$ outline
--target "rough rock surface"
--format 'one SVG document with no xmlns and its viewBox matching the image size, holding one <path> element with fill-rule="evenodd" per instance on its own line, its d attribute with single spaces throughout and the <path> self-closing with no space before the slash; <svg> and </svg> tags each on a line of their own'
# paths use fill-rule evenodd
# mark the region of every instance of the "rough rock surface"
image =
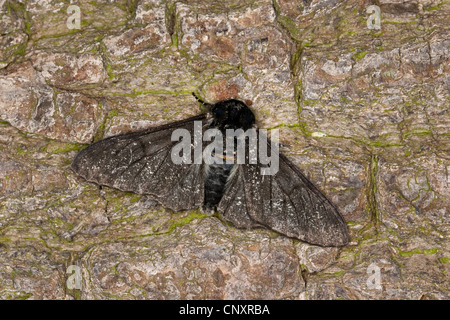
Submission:
<svg viewBox="0 0 450 320">
<path fill-rule="evenodd" d="M 426 299 L 450 299 L 449 116 L 450 5 L 447 1 L 425 0 L 344 0 L 276 0 L 178 1 L 162 0 L 76 1 L 81 13 L 80 28 L 69 29 L 68 1 L 0 1 L 0 299 Z M 237 96 L 251 103 L 261 128 L 279 128 L 283 151 L 329 196 L 346 218 L 351 236 L 350 244 L 342 248 L 325 248 L 309 245 L 266 230 L 237 230 L 219 218 L 196 211 L 174 213 L 144 197 L 92 185 L 75 176 L 68 167 L 75 154 L 88 143 L 115 134 L 197 115 L 200 109 L 190 94 L 194 90 L 210 102 Z M 381 10 L 381 30 L 367 28 L 367 6 L 378 5 Z M 82 288 L 67 286 L 69 266 L 78 266 Z"/>
</svg>

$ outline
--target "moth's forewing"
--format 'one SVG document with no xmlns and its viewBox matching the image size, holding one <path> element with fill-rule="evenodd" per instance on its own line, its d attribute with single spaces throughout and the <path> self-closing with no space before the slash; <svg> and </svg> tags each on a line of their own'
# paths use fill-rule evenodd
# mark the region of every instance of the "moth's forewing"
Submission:
<svg viewBox="0 0 450 320">
<path fill-rule="evenodd" d="M 103 139 L 85 148 L 77 155 L 72 164 L 72 170 L 88 181 L 125 191 L 148 195 L 166 207 L 175 210 L 193 209 L 199 207 L 204 201 L 203 164 L 173 164 L 171 157 L 171 149 L 177 142 L 171 141 L 172 132 L 176 129 L 184 128 L 189 131 L 193 139 L 194 121 L 205 121 L 206 116 L 202 114 L 188 119 L 141 131 L 128 133 Z"/>
</svg>

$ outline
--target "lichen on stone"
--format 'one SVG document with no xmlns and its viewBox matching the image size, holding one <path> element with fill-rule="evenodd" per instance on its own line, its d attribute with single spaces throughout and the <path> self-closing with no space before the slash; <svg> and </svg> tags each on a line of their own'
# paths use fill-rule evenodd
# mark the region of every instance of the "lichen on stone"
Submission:
<svg viewBox="0 0 450 320">
<path fill-rule="evenodd" d="M 377 1 L 381 11 L 381 29 L 368 29 L 367 1 L 328 1 L 251 0 L 247 1 L 77 0 L 81 15 L 80 29 L 68 29 L 68 1 L 5 1 L 0 1 L 0 299 L 449 299 L 450 264 L 449 173 L 449 51 L 448 25 L 450 6 L 447 0 Z M 281 150 L 334 202 L 347 220 L 351 241 L 343 248 L 315 247 L 264 229 L 240 230 L 231 226 L 217 214 L 206 214 L 199 211 L 170 212 L 147 197 L 96 186 L 77 177 L 69 168 L 74 155 L 88 144 L 108 136 L 183 119 L 201 112 L 190 92 L 196 92 L 210 102 L 236 97 L 246 101 L 255 113 L 260 128 L 280 128 Z M 82 289 L 67 288 L 67 269 L 71 264 L 81 269 Z"/>
</svg>

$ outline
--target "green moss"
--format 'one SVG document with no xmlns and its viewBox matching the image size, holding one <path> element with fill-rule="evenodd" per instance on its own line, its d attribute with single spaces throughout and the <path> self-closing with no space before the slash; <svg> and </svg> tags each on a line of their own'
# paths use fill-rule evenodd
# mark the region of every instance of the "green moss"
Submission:
<svg viewBox="0 0 450 320">
<path fill-rule="evenodd" d="M 17 296 L 12 299 L 16 300 L 26 300 L 32 296 L 32 293 L 25 293 L 25 294 Z"/>
<path fill-rule="evenodd" d="M 388 142 L 384 140 L 378 140 L 372 141 L 374 140 L 366 140 L 362 143 L 370 146 L 383 148 L 388 147 L 399 147 L 403 146 L 403 144 L 394 142 Z"/>
<path fill-rule="evenodd" d="M 432 135 L 432 131 L 428 129 L 413 129 L 415 130 L 410 130 L 403 133 L 403 138 L 405 139 L 411 136 L 419 136 Z"/>
<path fill-rule="evenodd" d="M 110 79 L 113 79 L 114 78 L 113 69 L 112 65 L 108 63 L 107 62 L 105 69 L 108 75 L 109 80 Z"/>
<path fill-rule="evenodd" d="M 135 195 L 131 197 L 130 200 L 131 203 L 134 203 L 140 200 L 141 198 L 141 196 L 137 195 Z"/>
<path fill-rule="evenodd" d="M 442 263 L 450 263 L 450 258 L 439 258 L 438 260 Z"/>
<path fill-rule="evenodd" d="M 126 7 L 129 17 L 129 19 L 134 19 L 136 15 L 137 8 L 138 6 L 139 0 L 127 0 L 126 5 L 127 3 L 127 9 Z"/>
<path fill-rule="evenodd" d="M 17 1 L 8 1 L 6 7 L 7 12 L 11 15 L 12 11 L 17 16 L 18 16 L 24 20 L 24 31 L 30 38 L 31 34 L 31 29 L 30 18 L 28 13 L 25 8 L 25 4 Z"/>
<path fill-rule="evenodd" d="M 317 99 L 306 99 L 302 101 L 304 106 L 313 106 L 319 102 L 319 100 Z"/>
<path fill-rule="evenodd" d="M 377 31 L 371 30 L 371 36 L 376 37 L 380 37 L 385 33 L 382 31 Z"/>
<path fill-rule="evenodd" d="M 361 51 L 363 52 L 358 52 L 353 55 L 353 59 L 356 61 L 360 60 L 366 56 L 368 52 L 366 51 Z"/>
<path fill-rule="evenodd" d="M 114 109 L 112 110 L 107 113 L 107 117 L 110 118 L 116 117 L 119 113 L 120 112 L 116 109 Z"/>
<path fill-rule="evenodd" d="M 105 293 L 105 295 L 106 297 L 118 300 L 123 300 L 123 297 L 119 296 L 120 295 L 116 295 L 109 293 Z"/>
<path fill-rule="evenodd" d="M 177 220 L 173 221 L 169 227 L 168 231 L 164 233 L 171 233 L 177 228 L 184 225 L 189 224 L 192 220 L 196 219 L 200 219 L 208 217 L 208 215 L 201 213 L 198 211 L 194 211 L 186 216 Z"/>
<path fill-rule="evenodd" d="M 13 55 L 25 56 L 26 52 L 27 44 L 27 42 L 26 42 L 17 45 L 15 51 L 14 49 Z"/>
<path fill-rule="evenodd" d="M 72 35 L 77 33 L 81 33 L 83 31 L 80 29 L 71 29 L 70 31 L 56 34 L 50 34 L 44 35 L 37 39 L 36 38 L 36 42 L 40 40 L 47 39 L 64 37 Z"/>
<path fill-rule="evenodd" d="M 382 24 L 383 23 L 398 25 L 412 24 L 416 24 L 419 22 L 417 21 L 410 20 L 408 21 L 403 21 L 387 20 L 383 20 Z"/>
<path fill-rule="evenodd" d="M 439 251 L 438 250 L 437 248 L 430 249 L 426 249 L 420 250 L 422 249 L 416 249 L 409 251 L 403 251 L 397 247 L 396 248 L 399 252 L 400 255 L 404 257 L 409 257 L 415 254 L 423 254 L 428 255 L 435 254 Z"/>
<path fill-rule="evenodd" d="M 276 0 L 273 1 L 273 5 L 275 12 L 277 21 L 287 30 L 292 38 L 297 41 L 301 41 L 301 37 L 302 33 L 301 32 L 297 27 L 294 21 L 288 17 L 281 14 L 281 9 L 278 4 Z"/>
<path fill-rule="evenodd" d="M 438 249 L 436 248 L 432 248 L 434 249 L 425 249 L 423 250 L 423 254 L 429 255 L 434 254 L 438 252 Z"/>
<path fill-rule="evenodd" d="M 448 4 L 450 4 L 450 1 L 444 1 L 437 4 L 438 5 L 431 6 L 427 7 L 429 6 L 423 6 L 423 10 L 426 11 L 432 11 L 439 10 L 441 9 L 443 5 Z"/>
<path fill-rule="evenodd" d="M 172 3 L 170 2 L 166 4 L 165 13 L 165 22 L 167 30 L 171 38 L 171 45 L 178 48 L 179 42 L 179 38 L 181 35 L 181 26 L 179 20 L 179 18 L 176 11 L 176 3 L 174 2 Z"/>
<path fill-rule="evenodd" d="M 11 242 L 11 239 L 4 236 L 0 236 L 0 243 L 4 243 Z"/>
<path fill-rule="evenodd" d="M 24 239 L 27 240 L 35 241 L 40 243 L 48 249 L 50 250 L 55 249 L 60 250 L 63 248 L 59 246 L 51 247 L 47 244 L 47 242 L 42 239 L 34 237 L 31 237 L 25 236 Z"/>
<path fill-rule="evenodd" d="M 352 102 L 352 100 L 348 98 L 343 95 L 339 94 L 340 99 L 343 104 L 351 104 Z"/>
<path fill-rule="evenodd" d="M 331 273 L 322 275 L 325 276 L 330 276 L 330 275 L 334 276 L 338 276 L 338 277 L 345 274 L 347 272 L 344 270 L 340 270 L 342 271 L 338 271 Z M 322 276 L 321 274 L 320 276 Z"/>
<path fill-rule="evenodd" d="M 60 143 L 56 143 L 54 144 L 50 144 L 46 147 L 46 151 L 49 153 L 55 154 L 64 153 L 72 151 L 79 150 L 83 149 L 86 145 L 85 144 L 77 143 L 68 143 L 64 144 Z"/>
<path fill-rule="evenodd" d="M 102 123 L 99 126 L 94 136 L 94 141 L 97 141 L 102 139 L 106 128 L 106 124 L 107 120 L 114 117 L 118 115 L 118 110 L 116 109 L 112 109 L 114 110 L 109 111 L 103 119 Z"/>
<path fill-rule="evenodd" d="M 307 136 L 311 136 L 312 133 L 313 132 L 308 129 L 307 128 L 307 124 L 303 122 L 299 121 L 298 123 L 288 124 L 283 123 L 273 127 L 267 128 L 269 130 L 277 128 L 284 127 L 294 129 L 298 129 L 303 135 Z"/>
<path fill-rule="evenodd" d="M 20 154 L 24 154 L 27 152 L 19 146 L 17 146 L 16 150 L 17 154 L 22 155 Z"/>
<path fill-rule="evenodd" d="M 141 91 L 134 89 L 133 90 L 134 93 L 115 92 L 109 93 L 114 96 L 119 96 L 136 97 L 141 95 L 145 95 L 149 94 L 156 95 L 166 94 L 167 95 L 178 96 L 182 95 L 191 94 L 192 90 L 182 90 L 177 92 L 175 91 L 171 91 L 163 89 L 159 90 L 150 89 Z"/>
<path fill-rule="evenodd" d="M 391 147 L 402 147 L 405 145 L 400 143 L 387 141 L 385 139 L 391 135 L 388 134 L 381 136 L 376 140 L 367 139 L 363 138 L 342 136 L 338 136 L 327 134 L 326 136 L 327 138 L 338 139 L 350 140 L 359 145 L 370 147 L 384 148 Z M 314 132 L 322 132 L 316 129 L 311 130 L 306 122 L 299 121 L 298 123 L 290 124 L 283 123 L 273 127 L 266 129 L 281 128 L 279 127 L 295 128 L 299 129 L 302 133 L 304 135 L 309 137 L 314 135 Z M 318 100 L 304 100 L 305 105 L 312 105 L 316 104 Z"/>
</svg>

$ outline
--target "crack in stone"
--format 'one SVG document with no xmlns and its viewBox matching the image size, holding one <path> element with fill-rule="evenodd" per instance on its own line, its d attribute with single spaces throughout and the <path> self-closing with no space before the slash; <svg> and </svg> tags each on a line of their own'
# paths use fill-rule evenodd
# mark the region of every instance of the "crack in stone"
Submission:
<svg viewBox="0 0 450 320">
<path fill-rule="evenodd" d="M 375 228 L 378 230 L 379 225 L 381 217 L 380 217 L 378 208 L 377 197 L 378 188 L 377 184 L 378 168 L 378 162 L 379 160 L 377 155 L 372 154 L 370 157 L 369 171 L 368 180 L 367 199 L 368 209 L 370 216 L 371 221 L 374 222 Z"/>
</svg>

